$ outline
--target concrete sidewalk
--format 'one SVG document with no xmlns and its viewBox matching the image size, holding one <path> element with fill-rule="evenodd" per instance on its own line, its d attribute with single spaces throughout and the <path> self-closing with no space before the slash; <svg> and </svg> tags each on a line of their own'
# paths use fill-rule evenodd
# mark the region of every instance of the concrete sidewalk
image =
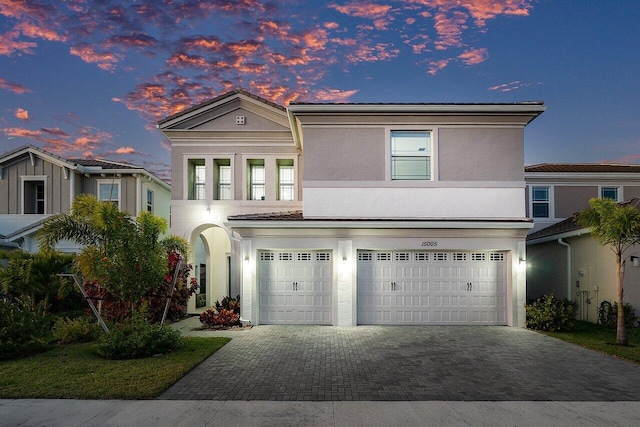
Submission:
<svg viewBox="0 0 640 427">
<path fill-rule="evenodd" d="M 35 400 L 26 399 L 22 400 L 0 400 L 0 426 L 137 426 L 240 426 L 367 426 L 550 426 L 554 425 L 587 427 L 592 426 L 634 426 L 640 424 L 640 402 L 447 402 L 443 401 L 405 402 L 284 402 L 262 401 L 125 401 Z"/>
</svg>

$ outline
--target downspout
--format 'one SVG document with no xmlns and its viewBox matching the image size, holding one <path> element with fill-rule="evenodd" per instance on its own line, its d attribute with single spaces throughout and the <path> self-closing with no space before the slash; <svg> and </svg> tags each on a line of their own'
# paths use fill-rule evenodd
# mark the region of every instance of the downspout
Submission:
<svg viewBox="0 0 640 427">
<path fill-rule="evenodd" d="M 559 244 L 565 246 L 567 249 L 567 299 L 571 301 L 572 300 L 571 295 L 572 284 L 571 279 L 571 266 L 572 262 L 571 255 L 571 245 L 563 240 L 562 238 L 559 238 L 558 241 Z"/>
</svg>

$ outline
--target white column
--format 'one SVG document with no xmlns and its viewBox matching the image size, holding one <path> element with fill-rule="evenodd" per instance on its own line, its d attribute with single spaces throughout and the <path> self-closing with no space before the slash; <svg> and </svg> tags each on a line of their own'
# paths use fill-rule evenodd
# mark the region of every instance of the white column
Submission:
<svg viewBox="0 0 640 427">
<path fill-rule="evenodd" d="M 352 240 L 340 240 L 338 243 L 338 259 L 336 264 L 338 269 L 337 297 L 333 301 L 337 300 L 336 318 L 334 322 L 336 326 L 356 326 L 356 289 L 355 270 L 356 262 L 353 250 L 353 245 Z"/>
</svg>

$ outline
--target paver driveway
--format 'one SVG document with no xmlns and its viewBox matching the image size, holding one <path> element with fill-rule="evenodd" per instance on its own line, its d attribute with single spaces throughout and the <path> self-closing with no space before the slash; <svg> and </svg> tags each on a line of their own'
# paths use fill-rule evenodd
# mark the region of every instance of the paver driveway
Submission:
<svg viewBox="0 0 640 427">
<path fill-rule="evenodd" d="M 639 400 L 640 366 L 575 346 L 523 329 L 504 327 L 373 326 L 343 327 L 317 326 L 257 326 L 252 329 L 232 333 L 233 340 L 166 391 L 159 399 L 266 400 L 340 401 L 345 400 L 444 400 L 451 401 L 500 400 L 607 401 Z"/>
</svg>

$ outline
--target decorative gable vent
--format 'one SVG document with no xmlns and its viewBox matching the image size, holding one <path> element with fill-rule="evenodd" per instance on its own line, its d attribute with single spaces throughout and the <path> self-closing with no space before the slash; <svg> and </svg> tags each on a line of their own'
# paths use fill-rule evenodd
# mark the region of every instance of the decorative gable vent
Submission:
<svg viewBox="0 0 640 427">
<path fill-rule="evenodd" d="M 245 123 L 245 116 L 236 116 L 236 125 L 244 125 Z"/>
</svg>

